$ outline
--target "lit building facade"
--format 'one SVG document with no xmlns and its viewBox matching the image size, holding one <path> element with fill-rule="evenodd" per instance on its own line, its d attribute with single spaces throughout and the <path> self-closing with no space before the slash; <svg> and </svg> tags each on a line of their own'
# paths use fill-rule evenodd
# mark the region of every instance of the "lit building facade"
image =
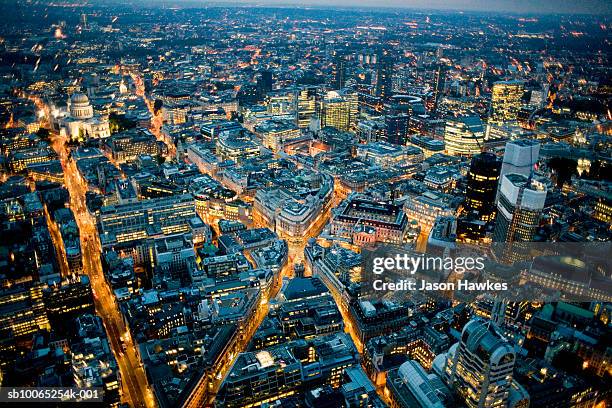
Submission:
<svg viewBox="0 0 612 408">
<path fill-rule="evenodd" d="M 216 142 L 216 155 L 222 160 L 230 160 L 240 164 L 243 160 L 250 158 L 260 156 L 260 147 L 252 138 L 245 134 L 241 133 L 227 132 L 222 132 Z"/>
<path fill-rule="evenodd" d="M 497 207 L 497 214 L 495 228 L 493 234 L 493 240 L 496 242 L 527 242 L 532 241 L 539 223 L 547 192 L 543 187 L 524 176 L 517 174 L 510 174 L 503 176 L 500 187 L 499 201 Z"/>
<path fill-rule="evenodd" d="M 500 81 L 493 84 L 491 102 L 491 111 L 489 121 L 495 124 L 501 124 L 508 122 L 516 121 L 518 112 L 521 106 L 521 100 L 525 89 L 524 82 L 520 81 Z"/>
<path fill-rule="evenodd" d="M 356 93 L 345 91 L 332 91 L 327 94 L 322 102 L 321 113 L 321 127 L 332 127 L 341 131 L 355 131 L 358 118 L 358 97 Z"/>
<path fill-rule="evenodd" d="M 477 116 L 467 116 L 448 120 L 445 125 L 444 140 L 446 150 L 449 155 L 470 157 L 481 152 L 484 144 L 484 127 L 481 119 Z"/>
<path fill-rule="evenodd" d="M 189 232 L 189 220 L 196 216 L 194 198 L 190 193 L 176 196 L 140 201 L 136 203 L 101 207 L 99 217 L 100 235 L 108 235 L 109 242 L 126 242 L 145 238 L 158 229 L 165 234 Z"/>
<path fill-rule="evenodd" d="M 73 140 L 92 138 L 96 139 L 109 137 L 111 135 L 109 122 L 107 117 L 103 117 L 95 114 L 88 98 L 84 93 L 75 93 L 68 99 L 67 110 L 58 112 L 54 116 L 55 125 L 62 132 L 66 134 Z"/>
<path fill-rule="evenodd" d="M 309 127 L 311 120 L 316 113 L 317 105 L 317 87 L 304 87 L 298 91 L 295 99 L 296 109 L 295 107 L 296 123 L 301 130 Z"/>
<path fill-rule="evenodd" d="M 447 355 L 445 371 L 449 383 L 457 392 L 469 408 L 481 408 L 506 407 L 510 395 L 515 357 L 514 347 L 500 334 L 492 323 L 477 318 L 467 323 L 463 329 L 460 342 L 451 347 Z"/>
<path fill-rule="evenodd" d="M 482 153 L 473 157 L 467 177 L 466 198 L 464 204 L 464 209 L 467 214 L 475 214 L 479 220 L 487 222 L 494 219 L 496 210 L 495 201 L 496 194 L 499 181 L 499 176 L 501 167 L 501 163 L 495 155 L 491 153 Z"/>
</svg>

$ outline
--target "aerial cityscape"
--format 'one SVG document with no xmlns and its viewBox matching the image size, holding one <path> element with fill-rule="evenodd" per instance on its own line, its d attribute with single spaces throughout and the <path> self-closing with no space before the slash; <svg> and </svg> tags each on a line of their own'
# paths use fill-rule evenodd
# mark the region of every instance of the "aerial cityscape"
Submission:
<svg viewBox="0 0 612 408">
<path fill-rule="evenodd" d="M 405 9 L 393 1 L 315 2 L 211 3 L 202 1 L 86 0 L 6 0 L 0 3 L 0 364 L 0 402 L 42 406 L 158 407 L 369 408 L 548 408 L 612 406 L 612 8 L 607 1 L 557 2 L 449 1 L 445 9 L 425 9 L 427 1 Z"/>
</svg>

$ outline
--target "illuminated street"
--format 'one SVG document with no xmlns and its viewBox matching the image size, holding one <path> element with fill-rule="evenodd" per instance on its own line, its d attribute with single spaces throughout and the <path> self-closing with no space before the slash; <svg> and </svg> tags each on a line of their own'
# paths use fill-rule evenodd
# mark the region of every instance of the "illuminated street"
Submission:
<svg viewBox="0 0 612 408">
<path fill-rule="evenodd" d="M 65 144 L 65 139 L 55 135 L 52 140 L 54 148 L 60 157 L 65 174 L 66 186 L 70 193 L 71 200 L 70 204 L 75 214 L 80 231 L 85 273 L 90 277 L 95 299 L 96 310 L 103 320 L 111 345 L 120 368 L 123 393 L 125 400 L 135 407 L 155 407 L 156 403 L 148 384 L 144 371 L 136 354 L 133 343 L 120 312 L 114 296 L 105 280 L 100 259 L 101 250 L 94 217 L 92 217 L 86 207 L 85 196 L 87 189 L 78 173 L 74 160 L 68 159 L 68 151 Z M 121 344 L 123 336 L 123 341 L 127 346 L 127 350 L 124 354 Z"/>
</svg>

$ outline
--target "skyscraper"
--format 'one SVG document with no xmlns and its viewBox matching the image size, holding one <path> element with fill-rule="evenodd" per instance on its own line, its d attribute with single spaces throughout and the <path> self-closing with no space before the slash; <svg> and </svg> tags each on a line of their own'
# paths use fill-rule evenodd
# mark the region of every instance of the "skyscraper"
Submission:
<svg viewBox="0 0 612 408">
<path fill-rule="evenodd" d="M 493 220 L 496 210 L 495 201 L 501 167 L 501 163 L 497 157 L 491 153 L 486 152 L 476 155 L 472 159 L 467 179 L 466 198 L 464 204 L 464 211 L 470 215 L 474 215 L 478 219 L 485 222 Z"/>
<path fill-rule="evenodd" d="M 500 179 L 507 174 L 519 174 L 528 177 L 530 176 L 539 157 L 540 143 L 534 140 L 528 139 L 519 139 L 506 143 L 505 150 L 500 175 Z"/>
<path fill-rule="evenodd" d="M 358 98 L 356 93 L 350 92 L 340 92 L 332 91 L 327 94 L 322 102 L 321 117 L 321 127 L 329 126 L 341 131 L 349 131 L 355 129 L 357 121 L 358 111 Z"/>
<path fill-rule="evenodd" d="M 535 183 L 532 179 L 519 174 L 507 174 L 502 177 L 499 194 L 499 200 L 497 206 L 497 215 L 495 227 L 493 234 L 493 241 L 498 242 L 527 242 L 532 241 L 539 223 L 547 192 L 544 187 Z"/>
<path fill-rule="evenodd" d="M 317 87 L 304 87 L 297 91 L 297 94 L 295 98 L 296 108 L 295 110 L 296 114 L 296 123 L 299 128 L 308 128 L 312 117 L 316 114 L 317 94 Z"/>
<path fill-rule="evenodd" d="M 409 124 L 410 116 L 405 114 L 399 114 L 397 115 L 389 115 L 385 116 L 385 120 L 387 137 L 387 142 L 394 144 L 405 146 L 407 144 L 409 131 Z"/>
<path fill-rule="evenodd" d="M 377 75 L 376 84 L 376 96 L 386 99 L 392 95 L 392 79 L 394 63 L 393 58 L 389 52 L 385 50 L 378 55 L 376 70 Z"/>
<path fill-rule="evenodd" d="M 502 124 L 506 122 L 511 122 L 517 120 L 517 114 L 521 105 L 521 100 L 524 93 L 524 82 L 520 81 L 500 81 L 493 84 L 491 103 L 491 110 L 489 122 L 495 124 Z"/>
<path fill-rule="evenodd" d="M 347 63 L 345 55 L 339 55 L 337 54 L 334 59 L 333 63 L 332 80 L 332 87 L 337 90 L 345 88 L 346 82 L 346 74 L 347 76 L 346 68 L 347 70 L 346 63 Z"/>
<path fill-rule="evenodd" d="M 435 70 L 433 86 L 433 107 L 432 112 L 436 114 L 438 103 L 438 99 L 445 86 L 445 69 L 443 65 L 439 64 L 436 70 Z"/>
<path fill-rule="evenodd" d="M 463 329 L 460 342 L 451 347 L 447 355 L 446 366 L 446 374 L 449 385 L 453 386 L 458 394 L 469 408 L 481 408 L 506 407 L 510 395 L 515 357 L 514 350 L 510 342 L 501 335 L 493 324 L 479 319 L 474 319 L 467 323 Z"/>
<path fill-rule="evenodd" d="M 450 119 L 446 122 L 444 138 L 446 149 L 449 155 L 470 157 L 481 152 L 484 141 L 484 126 L 479 116 L 466 116 L 464 117 Z"/>
<path fill-rule="evenodd" d="M 260 76 L 257 81 L 257 87 L 261 93 L 262 94 L 266 94 L 272 91 L 273 85 L 273 76 L 271 71 L 265 70 L 260 72 Z"/>
</svg>

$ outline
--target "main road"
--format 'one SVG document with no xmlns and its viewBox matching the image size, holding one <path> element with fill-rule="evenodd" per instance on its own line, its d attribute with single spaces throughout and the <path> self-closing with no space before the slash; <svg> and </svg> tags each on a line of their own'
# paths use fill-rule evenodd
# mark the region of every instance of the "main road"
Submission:
<svg viewBox="0 0 612 408">
<path fill-rule="evenodd" d="M 94 294 L 94 300 L 97 314 L 102 318 L 110 344 L 119 366 L 122 384 L 122 399 L 133 407 L 156 407 L 156 402 L 137 354 L 135 347 L 118 306 L 115 297 L 105 279 L 102 269 L 101 260 L 101 246 L 94 217 L 87 211 L 86 200 L 87 185 L 77 170 L 75 161 L 69 157 L 64 137 L 54 135 L 50 138 L 52 146 L 60 158 L 65 178 L 65 185 L 70 194 L 70 207 L 74 213 L 80 233 L 84 272 L 89 276 Z"/>
</svg>

